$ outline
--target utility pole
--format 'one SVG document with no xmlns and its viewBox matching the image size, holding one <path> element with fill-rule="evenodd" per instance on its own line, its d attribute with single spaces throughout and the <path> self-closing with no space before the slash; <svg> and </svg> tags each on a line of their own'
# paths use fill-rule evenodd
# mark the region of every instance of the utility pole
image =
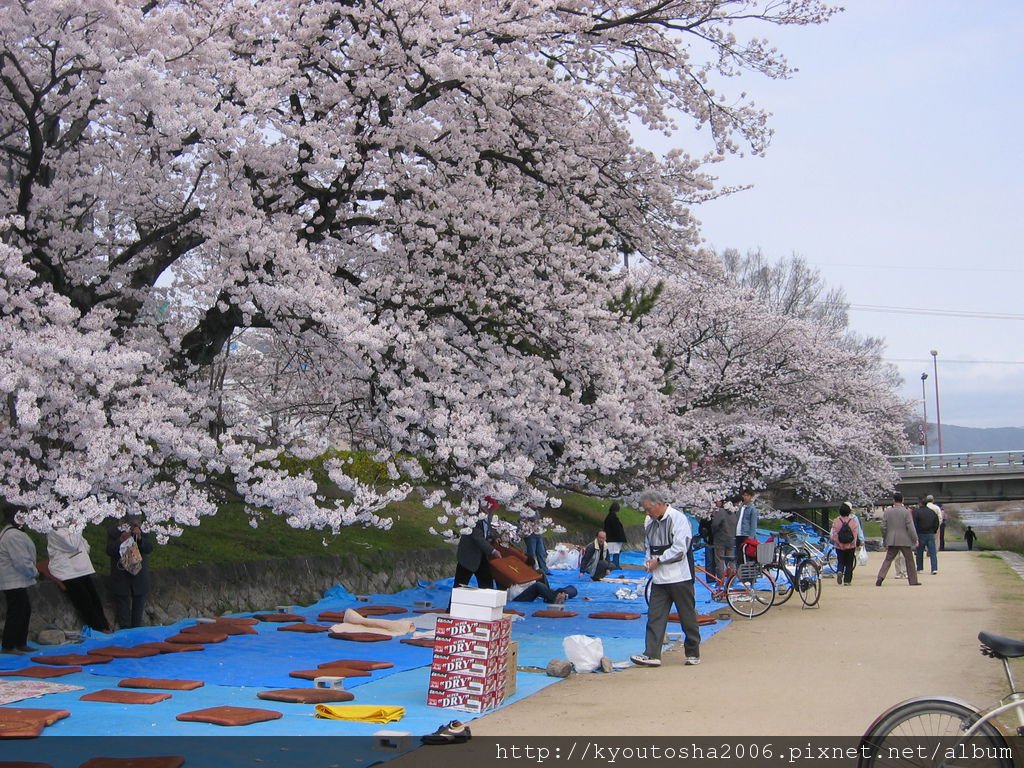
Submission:
<svg viewBox="0 0 1024 768">
<path fill-rule="evenodd" d="M 937 370 L 937 360 L 938 350 L 931 350 L 930 354 L 933 356 L 933 366 L 935 393 L 936 404 L 935 406 L 937 426 L 938 451 L 940 455 L 943 453 L 942 434 L 940 410 L 939 389 L 939 382 Z"/>
</svg>

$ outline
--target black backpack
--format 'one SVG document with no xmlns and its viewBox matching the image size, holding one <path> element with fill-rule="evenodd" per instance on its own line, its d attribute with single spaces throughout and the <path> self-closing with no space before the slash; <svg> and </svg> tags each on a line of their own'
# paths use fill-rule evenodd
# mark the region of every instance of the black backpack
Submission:
<svg viewBox="0 0 1024 768">
<path fill-rule="evenodd" d="M 852 543 L 854 540 L 854 535 L 849 520 L 843 520 L 839 529 L 837 536 L 839 543 L 846 544 Z"/>
</svg>

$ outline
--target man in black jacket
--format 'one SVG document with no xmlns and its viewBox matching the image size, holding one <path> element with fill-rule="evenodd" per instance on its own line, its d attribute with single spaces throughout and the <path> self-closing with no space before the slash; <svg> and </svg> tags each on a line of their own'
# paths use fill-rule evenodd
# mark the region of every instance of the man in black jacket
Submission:
<svg viewBox="0 0 1024 768">
<path fill-rule="evenodd" d="M 931 566 L 931 572 L 934 576 L 938 571 L 937 565 L 936 536 L 939 526 L 938 514 L 923 500 L 920 505 L 912 511 L 913 520 L 918 539 L 918 544 L 915 550 L 917 571 L 923 573 L 924 552 L 927 547 Z"/>
<path fill-rule="evenodd" d="M 489 507 L 487 517 L 478 520 L 470 533 L 461 535 L 457 550 L 457 563 L 454 581 L 454 587 L 467 586 L 471 578 L 475 575 L 478 588 L 493 589 L 494 583 L 489 561 L 501 555 L 491 543 L 494 536 L 491 526 L 493 511 Z"/>
</svg>

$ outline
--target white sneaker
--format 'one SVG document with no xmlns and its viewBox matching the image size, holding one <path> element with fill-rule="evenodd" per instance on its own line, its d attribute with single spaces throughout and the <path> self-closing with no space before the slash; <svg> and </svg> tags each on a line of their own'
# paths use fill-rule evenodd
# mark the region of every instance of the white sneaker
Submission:
<svg viewBox="0 0 1024 768">
<path fill-rule="evenodd" d="M 685 664 L 690 666 L 697 665 L 701 663 L 701 657 L 686 657 Z"/>
<path fill-rule="evenodd" d="M 662 662 L 660 658 L 652 658 L 644 654 L 639 654 L 629 657 L 632 663 L 639 666 L 660 667 Z"/>
</svg>

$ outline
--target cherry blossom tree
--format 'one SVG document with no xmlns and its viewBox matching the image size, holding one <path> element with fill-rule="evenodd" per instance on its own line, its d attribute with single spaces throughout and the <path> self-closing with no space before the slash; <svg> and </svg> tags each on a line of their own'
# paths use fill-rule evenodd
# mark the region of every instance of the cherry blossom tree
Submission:
<svg viewBox="0 0 1024 768">
<path fill-rule="evenodd" d="M 672 0 L 644 3 L 357 0 L 343 4 L 304 0 L 150 2 L 25 0 L 0 5 L 0 217 L 4 217 L 4 313 L 0 495 L 31 507 L 38 529 L 69 518 L 76 524 L 139 510 L 170 532 L 214 511 L 224 493 L 238 494 L 253 510 L 272 509 L 299 527 L 386 523 L 376 513 L 424 479 L 447 484 L 466 500 L 449 511 L 469 511 L 485 493 L 507 504 L 543 503 L 551 487 L 607 487 L 623 477 L 676 477 L 675 461 L 709 444 L 705 423 L 669 422 L 687 412 L 666 389 L 664 338 L 622 317 L 623 265 L 632 256 L 687 282 L 721 287 L 714 258 L 702 252 L 692 206 L 718 193 L 705 167 L 728 152 L 764 151 L 771 136 L 764 113 L 746 98 L 717 92 L 742 72 L 786 78 L 788 65 L 754 27 L 821 23 L 833 11 L 815 0 Z M 279 463 L 283 455 L 313 456 L 341 440 L 376 452 L 397 482 L 383 491 L 358 482 L 336 461 L 329 473 L 350 495 L 337 503 L 320 499 L 310 475 L 291 476 Z M 230 342 L 251 333 L 300 366 L 301 374 L 250 410 L 251 397 L 226 403 L 223 383 L 244 381 L 260 360 L 231 353 Z M 713 139 L 714 152 L 696 158 L 679 149 L 659 158 L 635 145 L 629 126 L 672 133 L 683 118 Z M 269 408 L 284 414 L 302 402 L 318 404 L 302 428 L 266 432 L 274 446 L 246 439 Z M 669 449 L 653 436 L 664 427 L 694 430 Z M 423 477 L 403 473 L 401 455 L 416 455 L 431 469 Z"/>
</svg>

